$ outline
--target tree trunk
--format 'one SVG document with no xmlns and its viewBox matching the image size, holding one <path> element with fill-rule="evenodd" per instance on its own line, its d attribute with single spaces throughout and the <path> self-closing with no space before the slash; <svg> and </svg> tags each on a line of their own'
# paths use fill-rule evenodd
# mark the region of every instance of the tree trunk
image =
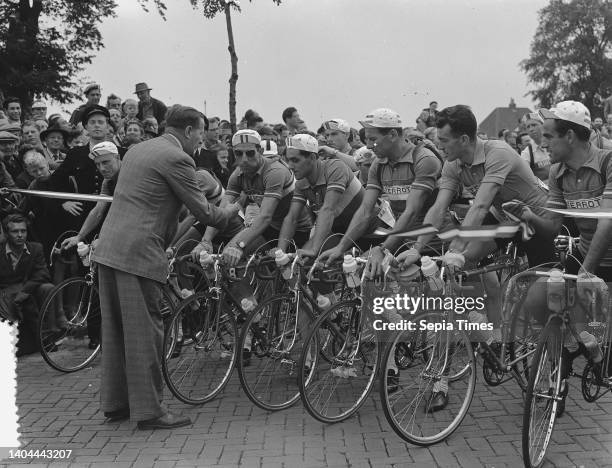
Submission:
<svg viewBox="0 0 612 468">
<path fill-rule="evenodd" d="M 228 50 L 230 54 L 231 66 L 231 75 L 229 81 L 229 114 L 232 133 L 236 133 L 236 85 L 238 78 L 238 70 L 237 72 L 238 58 L 235 51 L 233 32 L 231 20 L 230 4 L 227 0 L 225 3 L 225 13 L 229 45 Z"/>
</svg>

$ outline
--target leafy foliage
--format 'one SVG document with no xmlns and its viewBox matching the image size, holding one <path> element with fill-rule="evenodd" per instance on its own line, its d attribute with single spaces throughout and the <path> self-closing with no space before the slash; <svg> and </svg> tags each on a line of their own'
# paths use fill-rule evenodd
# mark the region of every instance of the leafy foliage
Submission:
<svg viewBox="0 0 612 468">
<path fill-rule="evenodd" d="M 598 105 L 599 95 L 603 95 L 612 85 L 612 0 L 551 0 L 549 4 L 539 12 L 539 24 L 531 45 L 530 57 L 519 64 L 527 74 L 529 81 L 537 87 L 529 93 L 544 107 L 549 107 L 557 102 L 567 99 L 580 100 L 593 111 Z"/>
<path fill-rule="evenodd" d="M 117 5 L 114 0 L 3 0 L 0 4 L 0 88 L 5 94 L 19 97 L 28 108 L 34 96 L 39 95 L 64 103 L 71 102 L 80 95 L 73 92 L 77 85 L 76 77 L 92 59 L 103 44 L 98 27 L 103 19 L 116 16 L 114 11 Z"/>
</svg>

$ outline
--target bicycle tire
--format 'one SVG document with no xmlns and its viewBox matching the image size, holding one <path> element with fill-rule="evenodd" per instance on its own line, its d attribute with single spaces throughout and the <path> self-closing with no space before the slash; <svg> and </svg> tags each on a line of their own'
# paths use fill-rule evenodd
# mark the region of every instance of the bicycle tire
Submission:
<svg viewBox="0 0 612 468">
<path fill-rule="evenodd" d="M 214 399 L 225 387 L 229 381 L 236 361 L 236 350 L 237 324 L 234 316 L 222 307 L 217 300 L 212 299 L 209 292 L 203 290 L 182 301 L 174 314 L 170 325 L 164 335 L 162 369 L 165 381 L 172 394 L 182 402 L 192 405 L 201 405 Z"/>
<path fill-rule="evenodd" d="M 368 321 L 362 316 L 361 301 L 356 299 L 337 302 L 317 319 L 306 338 L 302 353 L 298 375 L 298 381 L 302 402 L 310 415 L 319 421 L 329 424 L 344 421 L 356 413 L 366 400 L 375 384 L 376 375 L 380 364 L 381 346 L 373 327 L 368 328 Z M 332 339 L 321 342 L 320 336 L 328 336 Z M 322 350 L 318 346 L 324 346 L 329 349 Z"/>
<path fill-rule="evenodd" d="M 517 381 L 523 392 L 525 392 L 529 381 L 529 371 L 532 358 L 533 360 L 534 351 L 537 347 L 537 343 L 543 327 L 538 327 L 534 320 L 530 311 L 525 311 L 522 315 L 525 296 L 523 296 L 519 302 L 514 306 L 510 330 L 510 337 L 511 341 L 508 344 L 509 353 L 511 362 L 515 361 L 522 356 L 525 356 L 516 362 L 513 366 L 514 375 L 517 377 Z"/>
<path fill-rule="evenodd" d="M 556 419 L 556 413 L 561 382 L 561 360 L 563 345 L 561 326 L 561 318 L 553 317 L 547 324 L 542 333 L 532 362 L 529 382 L 527 388 L 523 415 L 522 438 L 522 450 L 524 466 L 528 468 L 536 468 L 541 466 L 545 459 L 546 451 L 550 442 Z M 544 399 L 542 424 L 537 421 L 536 406 L 539 401 Z M 549 385 L 545 395 L 540 392 L 540 377 L 546 373 L 550 363 L 550 375 L 546 375 L 544 379 L 549 381 L 541 383 L 543 387 Z M 546 428 L 542 438 L 531 429 Z M 531 448 L 531 442 L 541 442 L 541 446 Z M 554 388 L 551 388 L 551 376 L 555 374 L 554 379 Z M 535 422 L 535 428 L 531 426 Z"/>
<path fill-rule="evenodd" d="M 67 373 L 75 372 L 86 367 L 96 358 L 100 350 L 100 341 L 98 336 L 98 344 L 94 349 L 90 349 L 87 339 L 88 333 L 88 325 L 95 327 L 101 320 L 100 305 L 98 291 L 96 285 L 79 276 L 66 279 L 57 285 L 50 291 L 41 308 L 38 329 L 38 337 L 41 356 L 53 368 L 59 371 Z M 48 328 L 48 322 L 55 323 L 53 315 L 57 314 L 55 308 L 64 306 L 64 295 L 68 296 L 77 292 L 78 300 L 74 305 L 76 309 L 71 312 L 66 327 L 62 329 Z M 57 304 L 61 302 L 61 306 Z"/>
<path fill-rule="evenodd" d="M 243 327 L 238 348 L 242 350 L 250 347 L 251 353 L 249 360 L 243 352 L 239 354 L 237 367 L 241 385 L 250 401 L 260 408 L 269 411 L 277 411 L 292 407 L 299 399 L 299 390 L 295 373 L 299 368 L 298 361 L 301 354 L 301 348 L 305 331 L 299 329 L 299 322 L 309 323 L 313 320 L 309 307 L 303 300 L 299 306 L 299 313 L 294 294 L 286 294 L 271 298 L 259 304 L 249 315 Z M 301 318 L 295 316 L 296 312 L 307 316 Z"/>
<path fill-rule="evenodd" d="M 468 412 L 474 395 L 477 369 L 476 362 L 468 333 L 458 329 L 456 322 L 452 331 L 433 332 L 417 329 L 398 332 L 387 348 L 382 362 L 387 363 L 394 358 L 396 345 L 400 343 L 418 343 L 420 348 L 412 350 L 413 358 L 411 365 L 406 369 L 400 371 L 397 391 L 390 392 L 385 365 L 380 374 L 380 395 L 385 417 L 396 434 L 404 440 L 419 446 L 428 446 L 442 441 L 451 435 L 461 424 Z M 448 403 L 435 418 L 429 415 L 430 404 L 435 382 L 443 375 L 447 375 L 448 383 Z M 427 323 L 440 323 L 448 318 L 446 314 L 431 311 L 417 313 L 411 320 L 414 324 Z M 453 346 L 453 354 L 444 367 L 440 350 L 443 336 L 451 337 L 449 348 Z M 409 411 L 414 406 L 410 427 L 403 427 L 401 414 Z M 419 415 L 424 415 L 422 423 L 416 423 Z M 409 402 L 407 406 L 401 407 L 402 400 Z M 424 370 L 418 370 L 419 365 L 425 365 Z M 417 340 L 413 339 L 412 334 L 418 334 Z M 431 424 L 432 428 L 426 428 L 426 424 Z M 411 391 L 416 394 L 411 398 Z"/>
</svg>

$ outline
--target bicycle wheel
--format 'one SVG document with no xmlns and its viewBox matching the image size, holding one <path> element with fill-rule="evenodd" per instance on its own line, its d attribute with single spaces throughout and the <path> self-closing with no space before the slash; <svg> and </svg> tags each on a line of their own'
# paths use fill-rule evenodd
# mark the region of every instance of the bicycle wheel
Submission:
<svg viewBox="0 0 612 468">
<path fill-rule="evenodd" d="M 244 326 L 240 339 L 239 349 L 251 349 L 250 355 L 241 352 L 238 359 L 238 370 L 241 384 L 248 398 L 257 406 L 268 411 L 276 411 L 290 407 L 299 400 L 299 392 L 296 374 L 299 368 L 298 361 L 301 353 L 307 326 L 311 321 L 311 313 L 308 305 L 303 302 L 298 306 L 294 294 L 286 294 L 268 300 L 260 304 L 249 316 Z"/>
<path fill-rule="evenodd" d="M 211 297 L 210 292 L 198 292 L 182 302 L 177 309 L 165 334 L 162 367 L 164 378 L 171 392 L 176 398 L 185 403 L 195 405 L 206 403 L 216 397 L 223 389 L 229 380 L 236 360 L 236 348 L 237 326 L 234 316 L 220 305 L 219 301 Z"/>
<path fill-rule="evenodd" d="M 523 461 L 527 468 L 542 466 L 547 448 L 550 442 L 556 418 L 556 413 L 561 390 L 561 360 L 563 345 L 561 329 L 561 319 L 553 317 L 546 326 L 541 336 L 532 362 L 523 415 L 522 440 Z"/>
<path fill-rule="evenodd" d="M 513 370 L 519 384 L 523 392 L 526 390 L 529 380 L 529 373 L 531 362 L 534 356 L 540 334 L 542 333 L 543 325 L 538 323 L 531 312 L 523 308 L 524 297 L 513 307 L 510 331 L 510 341 L 508 345 L 509 354 L 511 362 L 518 360 L 513 366 Z"/>
<path fill-rule="evenodd" d="M 41 355 L 50 366 L 59 371 L 68 373 L 77 371 L 85 367 L 92 362 L 100 351 L 100 330 L 101 320 L 100 305 L 97 287 L 91 282 L 82 277 L 72 277 L 63 281 L 53 288 L 47 297 L 40 311 L 39 330 L 38 336 Z"/>
<path fill-rule="evenodd" d="M 476 380 L 476 362 L 468 334 L 464 330 L 459 330 L 457 322 L 448 322 L 446 315 L 439 312 L 428 311 L 415 315 L 411 321 L 415 326 L 416 330 L 406 330 L 397 333 L 385 353 L 383 363 L 388 363 L 397 356 L 396 347 L 408 343 L 411 347 L 410 359 L 400 368 L 396 387 L 390 385 L 385 371 L 380 374 L 380 394 L 385 417 L 393 429 L 402 439 L 417 445 L 426 446 L 442 441 L 454 432 L 460 425 L 468 411 L 473 397 Z M 433 408 L 433 398 L 437 392 L 444 388 L 443 382 L 447 384 L 447 404 L 440 408 Z M 421 329 L 421 324 L 434 324 L 452 325 L 453 330 L 434 331 Z M 386 371 L 388 364 L 381 369 Z"/>
<path fill-rule="evenodd" d="M 346 300 L 336 304 L 318 318 L 307 337 L 302 352 L 298 377 L 301 399 L 308 412 L 317 420 L 327 423 L 334 423 L 342 421 L 350 417 L 362 406 L 373 387 L 381 353 L 380 346 L 371 322 L 362 316 L 361 302 L 357 300 Z M 324 342 L 321 337 L 327 338 Z"/>
</svg>

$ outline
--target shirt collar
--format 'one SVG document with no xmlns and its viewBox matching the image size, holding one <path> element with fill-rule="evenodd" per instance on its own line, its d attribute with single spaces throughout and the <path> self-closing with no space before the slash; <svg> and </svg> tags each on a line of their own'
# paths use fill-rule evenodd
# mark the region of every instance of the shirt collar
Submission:
<svg viewBox="0 0 612 468">
<path fill-rule="evenodd" d="M 479 138 L 477 138 L 476 143 L 473 160 L 471 164 L 468 164 L 462 161 L 459 163 L 463 167 L 469 167 L 485 163 L 485 142 Z"/>
<path fill-rule="evenodd" d="M 392 164 L 403 163 L 413 163 L 412 153 L 415 147 L 415 145 L 409 142 L 407 142 L 409 145 L 409 149 L 394 163 Z M 386 157 L 384 158 L 379 158 L 378 161 L 379 164 L 387 164 L 391 161 Z"/>
<path fill-rule="evenodd" d="M 8 241 L 6 243 L 5 252 L 8 258 L 9 254 L 10 254 L 16 257 L 18 257 L 18 255 L 12 250 Z M 22 252 L 22 254 L 25 253 L 29 255 L 30 255 L 30 252 L 27 246 L 27 242 L 25 245 L 24 243 L 24 248 Z"/>
<path fill-rule="evenodd" d="M 591 144 L 589 147 L 588 158 L 577 168 L 579 169 L 585 167 L 595 170 L 597 173 L 601 174 L 601 166 L 600 162 L 597 157 L 597 152 L 595 151 L 595 147 Z M 571 168 L 564 162 L 560 162 L 560 168 L 556 176 L 557 179 L 564 175 L 566 171 L 571 171 Z"/>
</svg>

